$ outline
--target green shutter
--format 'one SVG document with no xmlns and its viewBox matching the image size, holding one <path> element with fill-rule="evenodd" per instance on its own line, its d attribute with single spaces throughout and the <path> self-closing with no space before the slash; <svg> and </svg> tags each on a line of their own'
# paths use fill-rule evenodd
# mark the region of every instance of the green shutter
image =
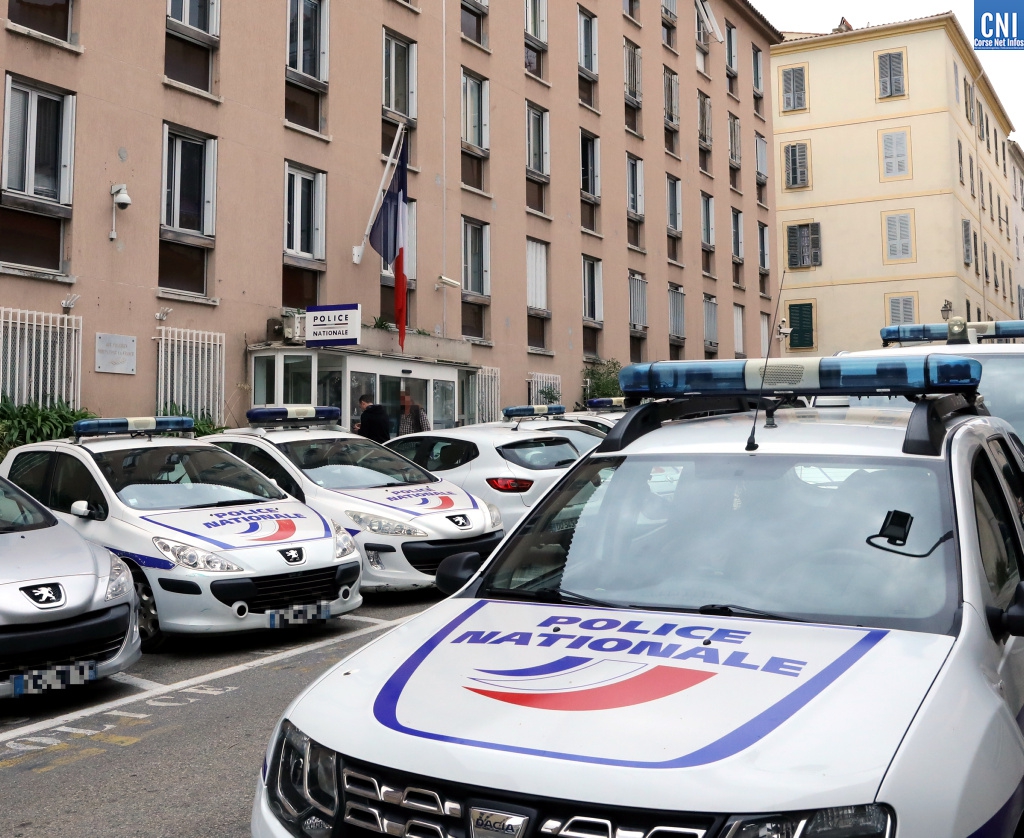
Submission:
<svg viewBox="0 0 1024 838">
<path fill-rule="evenodd" d="M 789 304 L 789 326 L 792 330 L 789 340 L 790 349 L 811 349 L 814 345 L 813 320 L 813 305 L 809 303 Z"/>
</svg>

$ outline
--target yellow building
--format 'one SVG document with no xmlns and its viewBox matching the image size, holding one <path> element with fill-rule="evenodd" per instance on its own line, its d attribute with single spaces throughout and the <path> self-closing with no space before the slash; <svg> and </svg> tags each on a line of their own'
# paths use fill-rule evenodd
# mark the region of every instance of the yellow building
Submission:
<svg viewBox="0 0 1024 838">
<path fill-rule="evenodd" d="M 931 322 L 957 314 L 971 319 L 1016 319 L 1015 250 L 1011 205 L 1014 169 L 1007 158 L 1007 135 L 1014 129 L 955 16 L 948 13 L 911 21 L 854 30 L 845 20 L 829 35 L 794 35 L 771 48 L 775 132 L 778 264 L 783 270 L 780 317 L 787 318 L 784 352 L 822 354 L 876 347 L 881 326 L 907 322 Z"/>
</svg>

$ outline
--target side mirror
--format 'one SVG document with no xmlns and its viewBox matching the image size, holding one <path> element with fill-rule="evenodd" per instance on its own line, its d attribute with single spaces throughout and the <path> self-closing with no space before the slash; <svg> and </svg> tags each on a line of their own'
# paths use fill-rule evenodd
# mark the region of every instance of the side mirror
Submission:
<svg viewBox="0 0 1024 838">
<path fill-rule="evenodd" d="M 435 578 L 435 582 L 439 591 L 446 595 L 454 594 L 464 586 L 483 565 L 483 557 L 477 552 L 463 552 L 446 557 L 438 567 Z"/>
<path fill-rule="evenodd" d="M 69 513 L 79 518 L 88 519 L 92 517 L 88 502 L 84 500 L 80 500 L 72 503 Z"/>
<path fill-rule="evenodd" d="M 1005 634 L 1013 636 L 1024 636 L 1024 582 L 1019 582 L 1011 602 L 1005 611 L 992 606 L 986 607 L 986 616 L 993 634 L 997 638 Z"/>
</svg>

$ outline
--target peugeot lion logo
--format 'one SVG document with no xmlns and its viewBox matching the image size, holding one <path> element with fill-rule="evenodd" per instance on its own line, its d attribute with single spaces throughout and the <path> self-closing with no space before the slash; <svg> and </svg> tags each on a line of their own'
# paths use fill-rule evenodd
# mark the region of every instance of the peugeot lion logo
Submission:
<svg viewBox="0 0 1024 838">
<path fill-rule="evenodd" d="M 57 583 L 44 584 L 22 587 L 21 590 L 37 607 L 45 609 L 60 607 L 65 603 L 65 594 L 61 585 Z"/>
<path fill-rule="evenodd" d="M 470 521 L 468 516 L 464 514 L 455 515 L 447 516 L 449 520 L 453 522 L 458 527 L 462 529 L 470 528 Z"/>
<path fill-rule="evenodd" d="M 304 550 L 300 547 L 294 547 L 280 550 L 278 550 L 287 563 L 294 565 L 304 563 Z"/>
<path fill-rule="evenodd" d="M 471 808 L 472 838 L 495 838 L 500 835 L 504 838 L 521 838 L 525 833 L 528 820 L 527 816 L 498 812 L 475 808 Z"/>
</svg>

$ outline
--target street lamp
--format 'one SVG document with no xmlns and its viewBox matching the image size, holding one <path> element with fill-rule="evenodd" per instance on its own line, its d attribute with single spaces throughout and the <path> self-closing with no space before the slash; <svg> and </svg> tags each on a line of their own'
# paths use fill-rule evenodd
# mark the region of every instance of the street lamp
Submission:
<svg viewBox="0 0 1024 838">
<path fill-rule="evenodd" d="M 945 300 L 940 310 L 942 317 L 944 321 L 948 321 L 952 312 L 953 308 L 952 302 L 948 300 Z"/>
</svg>

